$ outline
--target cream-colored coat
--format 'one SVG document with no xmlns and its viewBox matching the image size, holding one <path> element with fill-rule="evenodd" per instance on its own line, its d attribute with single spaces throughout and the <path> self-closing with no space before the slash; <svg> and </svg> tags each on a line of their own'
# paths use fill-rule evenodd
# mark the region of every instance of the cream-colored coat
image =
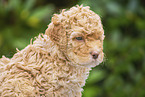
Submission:
<svg viewBox="0 0 145 97">
<path fill-rule="evenodd" d="M 19 97 L 77 97 L 81 97 L 82 88 L 85 84 L 85 80 L 86 80 L 92 67 L 96 66 L 103 61 L 103 45 L 104 33 L 102 25 L 99 16 L 90 10 L 89 7 L 78 6 L 74 7 L 67 11 L 63 10 L 60 14 L 55 14 L 44 35 L 40 34 L 33 42 L 31 41 L 30 45 L 29 45 L 21 51 L 17 50 L 17 53 L 10 59 L 3 56 L 0 60 L 0 96 L 3 97 L 7 96 L 10 97 L 14 96 Z"/>
</svg>

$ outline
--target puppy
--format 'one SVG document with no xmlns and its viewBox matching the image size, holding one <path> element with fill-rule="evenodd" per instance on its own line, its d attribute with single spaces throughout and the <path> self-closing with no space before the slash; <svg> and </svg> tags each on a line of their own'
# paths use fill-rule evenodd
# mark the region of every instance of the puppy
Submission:
<svg viewBox="0 0 145 97">
<path fill-rule="evenodd" d="M 10 59 L 3 56 L 0 60 L 0 96 L 3 97 L 9 96 L 10 97 L 80 97 L 82 96 L 81 92 L 83 91 L 82 87 L 85 85 L 85 81 L 87 78 L 92 67 L 96 67 L 95 66 L 100 64 L 103 60 L 104 52 L 103 54 L 103 49 L 104 31 L 102 26 L 100 17 L 92 11 L 87 7 L 89 6 L 85 7 L 81 6 L 75 6 L 68 10 L 64 10 L 59 14 L 55 14 L 52 18 L 52 22 L 48 26 L 46 30 L 44 35 L 40 34 L 34 41 L 34 42 L 29 45 L 21 51 L 17 50 L 17 53 Z"/>
</svg>

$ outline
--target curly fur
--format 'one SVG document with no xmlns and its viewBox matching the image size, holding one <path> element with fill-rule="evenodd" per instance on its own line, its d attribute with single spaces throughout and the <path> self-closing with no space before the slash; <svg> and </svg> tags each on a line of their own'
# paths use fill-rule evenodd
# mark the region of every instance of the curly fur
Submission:
<svg viewBox="0 0 145 97">
<path fill-rule="evenodd" d="M 104 33 L 100 18 L 99 16 L 89 9 L 89 7 L 85 7 L 81 6 L 72 7 L 71 9 L 66 11 L 64 10 L 59 14 L 55 14 L 52 18 L 52 22 L 48 26 L 47 30 L 46 30 L 44 35 L 40 34 L 33 43 L 31 42 L 27 47 L 20 51 L 18 49 L 16 54 L 10 59 L 3 56 L 0 60 L 0 96 L 3 97 L 7 96 L 12 97 L 12 96 L 21 97 L 41 97 L 45 97 L 43 96 L 50 97 L 81 97 L 82 88 L 85 84 L 85 80 L 86 80 L 92 67 L 96 66 L 103 61 L 103 45 Z M 93 52 L 98 53 L 97 58 L 93 58 Z M 83 38 L 77 41 L 76 37 L 80 37 Z"/>
</svg>

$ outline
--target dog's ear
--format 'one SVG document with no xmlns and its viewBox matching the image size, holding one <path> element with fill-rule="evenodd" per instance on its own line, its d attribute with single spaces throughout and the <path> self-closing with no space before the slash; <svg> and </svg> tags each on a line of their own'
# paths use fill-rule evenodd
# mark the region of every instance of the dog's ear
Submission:
<svg viewBox="0 0 145 97">
<path fill-rule="evenodd" d="M 64 26 L 61 22 L 61 20 L 59 20 L 58 15 L 54 15 L 52 19 L 52 22 L 49 24 L 47 30 L 46 28 L 45 34 L 49 36 L 51 40 L 52 41 L 57 44 L 60 50 L 64 53 L 66 53 L 67 43 L 67 37 L 66 32 Z"/>
</svg>

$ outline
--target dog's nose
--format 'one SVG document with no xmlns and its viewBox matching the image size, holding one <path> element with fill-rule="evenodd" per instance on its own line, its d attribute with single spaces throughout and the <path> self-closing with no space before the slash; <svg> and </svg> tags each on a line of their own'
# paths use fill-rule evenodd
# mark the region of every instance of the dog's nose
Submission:
<svg viewBox="0 0 145 97">
<path fill-rule="evenodd" d="M 90 52 L 91 56 L 92 54 L 93 59 L 97 59 L 99 55 L 97 52 Z"/>
</svg>

